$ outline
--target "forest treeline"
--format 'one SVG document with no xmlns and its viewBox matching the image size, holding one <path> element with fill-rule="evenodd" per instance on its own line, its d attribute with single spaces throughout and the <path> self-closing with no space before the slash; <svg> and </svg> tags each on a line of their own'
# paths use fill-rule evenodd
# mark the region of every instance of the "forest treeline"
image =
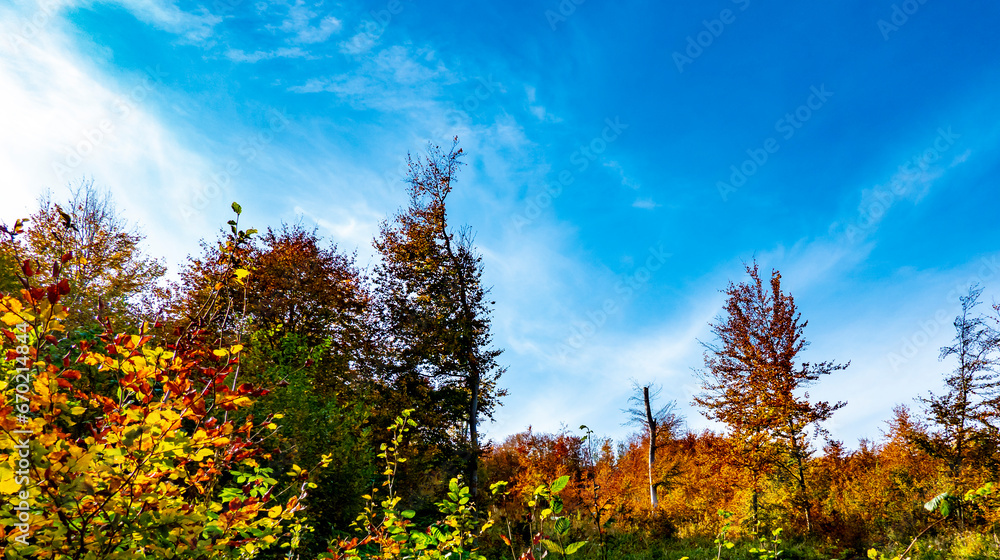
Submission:
<svg viewBox="0 0 1000 560">
<path fill-rule="evenodd" d="M 301 223 L 257 230 L 244 224 L 240 205 L 217 238 L 205 241 L 173 280 L 165 280 L 166 266 L 143 251 L 143 235 L 92 180 L 75 185 L 64 200 L 44 195 L 32 216 L 0 228 L 0 311 L 3 369 L 0 397 L 0 530 L 6 558 L 540 558 L 548 554 L 597 558 L 775 558 L 929 557 L 997 558 L 1000 511 L 992 486 L 1000 467 L 999 308 L 989 309 L 975 285 L 962 298 L 953 343 L 942 349 L 942 390 L 899 405 L 880 436 L 851 449 L 830 437 L 823 425 L 847 404 L 811 400 L 806 388 L 820 381 L 834 382 L 846 362 L 802 362 L 806 324 L 776 270 L 766 273 L 750 262 L 745 277 L 723 288 L 727 302 L 712 325 L 695 404 L 723 430 L 690 432 L 672 402 L 660 402 L 657 386 L 637 383 L 627 414 L 637 431 L 626 441 L 614 442 L 582 427 L 549 435 L 528 430 L 494 442 L 479 434 L 504 398 L 502 350 L 491 339 L 491 305 L 472 231 L 449 223 L 446 203 L 462 162 L 458 145 L 409 160 L 408 206 L 384 221 L 373 243 L 381 259 L 370 270 Z"/>
</svg>

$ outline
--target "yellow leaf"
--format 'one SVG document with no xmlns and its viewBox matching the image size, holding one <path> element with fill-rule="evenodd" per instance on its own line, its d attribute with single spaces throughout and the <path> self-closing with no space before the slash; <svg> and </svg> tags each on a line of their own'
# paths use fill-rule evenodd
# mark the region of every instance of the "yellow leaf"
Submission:
<svg viewBox="0 0 1000 560">
<path fill-rule="evenodd" d="M 84 257 L 81 256 L 77 261 L 77 262 L 79 265 L 83 265 L 87 264 L 88 260 Z"/>
<path fill-rule="evenodd" d="M 231 354 L 236 354 L 240 352 L 242 350 L 244 346 L 241 344 L 237 344 L 233 346 L 232 346 L 230 350 Z"/>
<path fill-rule="evenodd" d="M 267 428 L 273 430 L 277 429 L 278 426 L 274 423 L 273 422 L 266 425 Z"/>
<path fill-rule="evenodd" d="M 204 448 L 199 450 L 194 457 L 194 461 L 201 461 L 206 458 L 213 455 L 214 451 L 209 448 Z"/>
<path fill-rule="evenodd" d="M 15 494 L 21 490 L 21 485 L 16 483 L 16 479 L 13 472 L 7 463 L 0 464 L 0 494 Z"/>
<path fill-rule="evenodd" d="M 22 322 L 22 319 L 18 316 L 12 313 L 7 313 L 3 315 L 1 320 L 7 325 L 12 327 L 17 325 Z"/>
<path fill-rule="evenodd" d="M 70 414 L 75 416 L 83 414 L 87 410 L 85 407 L 81 407 L 77 406 L 79 407 L 72 407 L 70 410 Z"/>
<path fill-rule="evenodd" d="M 223 357 L 227 355 L 228 351 L 224 349 L 215 349 L 217 350 L 213 350 L 213 354 L 219 357 Z"/>
<path fill-rule="evenodd" d="M 268 510 L 268 518 L 275 518 L 282 514 L 283 509 L 281 505 L 277 505 Z"/>
</svg>

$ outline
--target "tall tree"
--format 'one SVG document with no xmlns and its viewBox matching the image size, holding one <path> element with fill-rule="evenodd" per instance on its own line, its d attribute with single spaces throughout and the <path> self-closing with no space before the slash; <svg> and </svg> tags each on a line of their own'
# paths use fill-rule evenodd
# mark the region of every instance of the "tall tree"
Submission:
<svg viewBox="0 0 1000 560">
<path fill-rule="evenodd" d="M 663 480 L 656 480 L 655 470 L 657 449 L 665 443 L 662 439 L 675 436 L 682 423 L 682 419 L 674 413 L 676 402 L 671 401 L 655 411 L 653 403 L 661 391 L 661 387 L 654 387 L 650 384 L 641 385 L 636 382 L 634 386 L 636 393 L 628 400 L 635 405 L 626 411 L 630 417 L 628 424 L 642 427 L 648 438 L 648 446 L 647 463 L 650 503 L 653 509 L 658 508 L 657 488 L 663 484 Z"/>
<path fill-rule="evenodd" d="M 278 349 L 286 335 L 297 335 L 306 346 L 314 348 L 327 343 L 327 350 L 321 357 L 321 379 L 317 379 L 317 389 L 325 392 L 338 391 L 359 381 L 358 364 L 365 346 L 369 294 L 364 279 L 355 264 L 353 255 L 339 253 L 336 246 L 324 247 L 316 233 L 297 225 L 284 225 L 278 230 L 269 228 L 252 250 L 250 259 L 253 272 L 249 277 L 248 311 L 256 327 L 273 350 Z"/>
<path fill-rule="evenodd" d="M 998 438 L 998 420 L 1000 416 L 1000 373 L 996 370 L 1000 362 L 1000 333 L 981 315 L 973 315 L 984 288 L 973 285 L 965 296 L 960 297 L 961 311 L 954 321 L 956 334 L 952 345 L 941 348 L 940 359 L 954 358 L 957 362 L 954 370 L 944 378 L 948 391 L 943 394 L 932 394 L 920 399 L 932 424 L 932 432 L 916 441 L 929 453 L 946 461 L 953 484 L 962 485 L 961 478 L 967 466 L 997 466 L 997 453 L 1000 449 Z"/>
<path fill-rule="evenodd" d="M 68 200 L 58 204 L 48 192 L 39 199 L 39 207 L 27 222 L 22 243 L 6 247 L 3 252 L 19 261 L 27 260 L 46 265 L 37 267 L 41 274 L 40 281 L 45 282 L 54 276 L 49 263 L 60 261 L 63 255 L 72 254 L 72 259 L 62 263 L 61 277 L 69 280 L 72 290 L 63 301 L 70 311 L 65 325 L 69 330 L 82 325 L 96 325 L 99 315 L 118 317 L 133 322 L 150 312 L 155 302 L 165 293 L 158 283 L 166 269 L 162 263 L 143 254 L 141 247 L 144 235 L 121 216 L 110 193 L 96 187 L 93 180 L 86 180 L 70 188 Z"/>
<path fill-rule="evenodd" d="M 747 443 L 744 452 L 749 454 L 748 466 L 754 471 L 753 507 L 756 518 L 760 477 L 769 467 L 777 467 L 792 475 L 797 485 L 797 503 L 805 516 L 807 530 L 811 530 L 810 504 L 805 475 L 805 464 L 810 452 L 807 430 L 810 426 L 821 432 L 820 424 L 847 403 L 810 402 L 808 393 L 798 397 L 797 392 L 825 375 L 846 368 L 848 364 L 797 362 L 798 355 L 809 345 L 802 334 L 809 321 L 802 321 L 792 296 L 782 291 L 780 273 L 773 269 L 768 290 L 760 277 L 758 264 L 745 265 L 750 281 L 738 284 L 732 283 L 723 291 L 727 296 L 724 312 L 710 327 L 718 342 L 705 343 L 704 368 L 700 373 L 703 391 L 693 399 L 706 417 L 726 424 L 733 440 Z"/>
<path fill-rule="evenodd" d="M 490 415 L 504 392 L 495 386 L 503 370 L 495 360 L 502 351 L 491 348 L 490 312 L 486 289 L 482 283 L 482 260 L 473 247 L 472 238 L 467 227 L 455 232 L 448 224 L 446 201 L 456 179 L 462 153 L 456 139 L 450 151 L 443 153 L 439 147 L 431 146 L 426 160 L 408 158 L 409 207 L 392 221 L 382 223 L 381 234 L 373 243 L 383 258 L 375 273 L 376 293 L 382 307 L 385 348 L 390 358 L 390 375 L 406 386 L 422 390 L 441 406 L 440 397 L 457 399 L 457 419 L 464 423 L 461 431 L 468 437 L 465 470 L 473 493 L 478 488 L 479 422 Z"/>
</svg>

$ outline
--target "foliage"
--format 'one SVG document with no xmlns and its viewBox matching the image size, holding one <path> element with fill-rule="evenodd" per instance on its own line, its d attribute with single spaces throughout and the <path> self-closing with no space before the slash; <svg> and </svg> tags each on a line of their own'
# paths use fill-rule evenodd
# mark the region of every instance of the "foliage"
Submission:
<svg viewBox="0 0 1000 560">
<path fill-rule="evenodd" d="M 807 393 L 801 397 L 795 393 L 824 376 L 847 367 L 829 362 L 796 364 L 796 357 L 807 345 L 802 333 L 809 321 L 802 322 L 792 296 L 782 292 L 780 272 L 772 271 L 769 290 L 765 288 L 756 263 L 746 266 L 750 282 L 729 285 L 726 291 L 725 317 L 721 317 L 711 327 L 719 342 L 705 345 L 705 369 L 701 374 L 703 392 L 695 397 L 695 403 L 703 408 L 703 415 L 726 424 L 734 442 L 746 442 L 732 456 L 746 458 L 740 461 L 752 475 L 754 511 L 756 517 L 758 493 L 765 475 L 775 468 L 786 472 L 797 483 L 796 501 L 805 518 L 807 530 L 810 526 L 811 504 L 805 478 L 805 465 L 809 452 L 807 429 L 812 427 L 821 432 L 819 425 L 847 403 L 809 402 Z"/>
<path fill-rule="evenodd" d="M 54 202 L 50 192 L 39 198 L 39 208 L 25 222 L 23 236 L 6 237 L 0 245 L 0 254 L 19 263 L 30 261 L 34 266 L 35 277 L 41 285 L 66 279 L 72 290 L 62 296 L 61 301 L 68 309 L 63 322 L 69 332 L 81 326 L 93 326 L 100 322 L 99 317 L 116 319 L 122 327 L 134 327 L 165 293 L 157 283 L 165 272 L 164 264 L 143 255 L 141 248 L 144 235 L 122 218 L 109 192 L 99 190 L 90 179 L 70 189 L 69 199 L 60 204 Z"/>
<path fill-rule="evenodd" d="M 328 541 L 339 531 L 347 530 L 361 508 L 360 496 L 366 492 L 374 474 L 375 453 L 369 449 L 373 440 L 370 427 L 365 424 L 371 412 L 362 400 L 340 399 L 317 388 L 317 371 L 323 367 L 321 357 L 329 352 L 329 342 L 309 348 L 301 335 L 287 333 L 277 343 L 277 348 L 261 340 L 264 335 L 258 331 L 251 336 L 241 358 L 244 379 L 252 384 L 273 388 L 269 393 L 258 398 L 238 414 L 238 419 L 270 417 L 277 427 L 268 441 L 270 458 L 261 463 L 273 468 L 278 473 L 285 473 L 295 464 L 308 468 L 325 460 L 325 467 L 318 473 L 309 506 L 305 512 L 305 521 L 311 530 L 302 535 L 301 554 L 313 555 L 325 549 Z"/>
<path fill-rule="evenodd" d="M 437 504 L 443 519 L 423 529 L 413 523 L 416 511 L 400 509 L 401 499 L 394 485 L 399 466 L 407 460 L 402 455 L 404 436 L 417 423 L 411 418 L 412 410 L 404 410 L 389 428 L 392 435 L 389 442 L 382 445 L 379 457 L 385 461 L 384 480 L 381 487 L 384 498 L 379 499 L 380 487 L 373 487 L 370 493 L 363 496 L 367 503 L 355 523 L 355 528 L 365 536 L 349 540 L 339 540 L 331 543 L 329 551 L 318 556 L 324 559 L 367 558 L 448 558 L 476 560 L 486 560 L 477 551 L 475 544 L 476 538 L 492 525 L 491 520 L 482 523 L 478 520 L 468 487 L 462 486 L 460 478 L 453 478 L 449 483 L 447 496 Z"/>
<path fill-rule="evenodd" d="M 229 558 L 250 556 L 277 543 L 302 506 L 311 473 L 297 470 L 293 487 L 277 489 L 268 469 L 260 469 L 261 446 L 274 424 L 235 423 L 227 417 L 267 390 L 235 384 L 242 345 L 207 346 L 194 339 L 172 351 L 151 345 L 148 334 L 102 334 L 98 345 L 82 341 L 66 353 L 53 355 L 63 336 L 66 310 L 59 300 L 69 292 L 69 283 L 55 272 L 52 285 L 35 287 L 35 269 L 26 261 L 22 279 L 29 287 L 17 298 L 4 296 L 0 303 L 3 361 L 0 425 L 0 493 L 4 494 L 3 540 L 8 558 Z M 108 371 L 118 381 L 113 396 L 83 391 L 73 385 L 87 369 Z"/>
<path fill-rule="evenodd" d="M 486 287 L 482 283 L 482 259 L 476 254 L 468 229 L 454 232 L 448 225 L 446 200 L 457 177 L 462 150 L 457 148 L 457 139 L 447 155 L 434 146 L 425 161 L 409 159 L 409 207 L 390 222 L 384 222 L 374 244 L 383 259 L 375 272 L 375 297 L 380 308 L 379 317 L 380 346 L 383 350 L 379 377 L 404 390 L 395 400 L 425 412 L 421 419 L 421 428 L 432 435 L 434 443 L 448 442 L 448 433 L 460 433 L 464 444 L 447 454 L 464 456 L 462 467 L 475 495 L 477 488 L 479 452 L 478 425 L 483 418 L 490 418 L 504 392 L 495 386 L 503 370 L 496 361 L 501 351 L 491 348 L 490 313 Z"/>
<path fill-rule="evenodd" d="M 255 327 L 260 341 L 276 351 L 288 335 L 295 335 L 303 347 L 325 350 L 312 358 L 321 365 L 313 371 L 316 376 L 313 388 L 332 398 L 345 391 L 362 390 L 360 363 L 365 357 L 369 303 L 369 295 L 363 278 L 355 266 L 353 256 L 338 253 L 336 246 L 323 248 L 315 230 L 309 231 L 299 225 L 285 226 L 278 230 L 269 229 L 250 250 L 253 273 L 248 280 L 248 314 Z"/>
<path fill-rule="evenodd" d="M 985 317 L 973 315 L 983 289 L 973 285 L 967 295 L 961 297 L 961 312 L 954 322 L 956 333 L 953 344 L 941 349 L 941 359 L 954 357 L 957 362 L 955 370 L 945 378 L 948 393 L 937 395 L 933 394 L 921 399 L 933 427 L 931 433 L 919 434 L 913 440 L 931 455 L 943 459 L 947 467 L 952 483 L 960 487 L 967 487 L 970 483 L 969 476 L 978 468 L 988 468 L 994 476 L 1000 472 L 1000 437 L 997 432 L 997 421 L 1000 417 L 1000 373 L 995 369 L 1000 363 L 1000 332 L 989 325 Z"/>
</svg>

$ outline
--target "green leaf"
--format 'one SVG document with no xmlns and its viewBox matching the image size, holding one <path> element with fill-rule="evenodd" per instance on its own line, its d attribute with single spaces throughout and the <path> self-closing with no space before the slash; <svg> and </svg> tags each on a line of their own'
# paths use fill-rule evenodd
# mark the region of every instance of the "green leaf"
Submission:
<svg viewBox="0 0 1000 560">
<path fill-rule="evenodd" d="M 546 549 L 553 553 L 564 554 L 563 548 L 558 544 L 550 540 L 546 539 L 542 539 L 540 542 Z"/>
<path fill-rule="evenodd" d="M 560 477 L 553 482 L 550 487 L 552 493 L 554 494 L 559 492 L 563 490 L 567 485 L 569 481 L 569 476 L 565 475 Z"/>
<path fill-rule="evenodd" d="M 940 507 L 942 503 L 947 501 L 949 494 L 947 491 L 936 496 L 931 500 L 927 502 L 924 506 L 927 511 L 932 512 Z M 947 515 L 942 512 L 943 515 Z"/>
<path fill-rule="evenodd" d="M 561 535 L 566 533 L 569 531 L 571 524 L 568 518 L 562 517 L 556 521 L 555 525 L 555 529 L 557 533 Z"/>
<path fill-rule="evenodd" d="M 412 519 L 415 515 L 415 511 L 411 510 L 403 510 L 405 511 L 401 512 L 402 517 L 406 518 L 407 519 Z"/>
<path fill-rule="evenodd" d="M 566 554 L 569 555 L 573 554 L 583 547 L 583 546 L 587 544 L 587 541 L 579 541 L 581 542 L 576 542 L 569 544 L 566 548 Z"/>
<path fill-rule="evenodd" d="M 235 213 L 239 215 L 240 213 L 241 215 L 242 210 L 241 206 L 236 202 L 234 201 L 232 204 L 232 208 Z"/>
</svg>

